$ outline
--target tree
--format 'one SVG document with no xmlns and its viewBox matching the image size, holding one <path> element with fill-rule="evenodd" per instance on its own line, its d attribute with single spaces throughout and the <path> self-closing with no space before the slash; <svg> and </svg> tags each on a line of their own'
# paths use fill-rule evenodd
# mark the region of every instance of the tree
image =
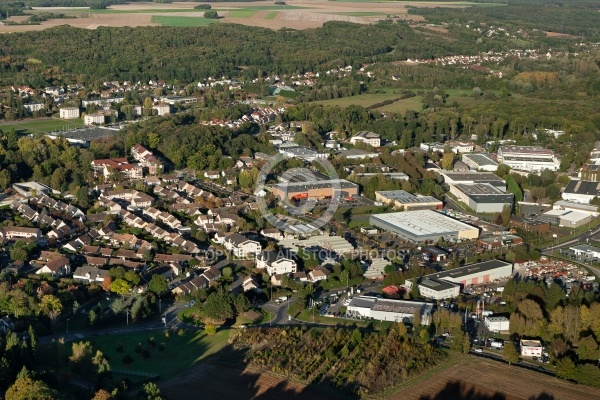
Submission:
<svg viewBox="0 0 600 400">
<path fill-rule="evenodd" d="M 44 295 L 41 300 L 40 306 L 40 310 L 48 315 L 53 324 L 56 322 L 56 318 L 59 316 L 62 311 L 62 304 L 59 298 L 53 295 Z"/>
<path fill-rule="evenodd" d="M 597 361 L 600 357 L 600 352 L 596 340 L 590 335 L 584 337 L 579 340 L 579 346 L 577 350 L 578 358 L 581 361 Z"/>
<path fill-rule="evenodd" d="M 43 381 L 35 380 L 29 377 L 22 378 L 18 378 L 8 389 L 5 395 L 5 400 L 53 400 L 58 397 L 56 392 L 49 388 Z"/>
<path fill-rule="evenodd" d="M 208 335 L 212 335 L 216 334 L 217 330 L 217 327 L 213 324 L 206 324 L 205 327 L 205 331 Z"/>
<path fill-rule="evenodd" d="M 158 274 L 154 274 L 148 284 L 148 290 L 158 295 L 160 295 L 168 290 L 168 283 L 165 277 L 161 275 Z"/>
<path fill-rule="evenodd" d="M 225 278 L 230 278 L 232 275 L 232 268 L 230 267 L 224 267 L 222 270 L 222 276 Z"/>
<path fill-rule="evenodd" d="M 468 354 L 470 350 L 471 346 L 471 344 L 470 339 L 468 334 L 466 334 L 464 335 L 462 351 L 464 354 Z"/>
<path fill-rule="evenodd" d="M 118 278 L 112 282 L 110 290 L 115 293 L 121 295 L 128 293 L 131 289 L 130 285 L 126 280 L 121 278 Z"/>
<path fill-rule="evenodd" d="M 511 364 L 518 362 L 519 358 L 519 354 L 515 346 L 512 342 L 505 342 L 503 350 L 503 356 L 508 363 Z"/>
<path fill-rule="evenodd" d="M 112 395 L 105 390 L 103 389 L 99 389 L 101 390 L 97 391 L 92 399 L 93 400 L 111 400 L 113 399 Z"/>
<path fill-rule="evenodd" d="M 11 175 L 9 170 L 7 169 L 2 169 L 0 172 L 0 189 L 4 190 L 10 187 L 11 179 Z"/>
<path fill-rule="evenodd" d="M 112 278 L 109 276 L 108 276 L 103 279 L 102 288 L 107 292 L 111 290 L 112 282 Z"/>
<path fill-rule="evenodd" d="M 514 194 L 515 198 L 515 202 L 519 202 L 523 200 L 523 194 L 521 189 L 515 178 L 512 175 L 508 174 L 505 178 L 508 192 Z"/>
<path fill-rule="evenodd" d="M 578 366 L 577 366 L 575 379 L 577 383 L 586 385 L 591 386 L 600 387 L 600 368 L 593 364 L 583 364 Z"/>
<path fill-rule="evenodd" d="M 150 383 L 144 384 L 144 390 L 145 398 L 148 400 L 164 400 L 164 398 L 160 395 L 160 391 L 158 387 L 155 383 L 151 382 Z"/>
<path fill-rule="evenodd" d="M 575 363 L 568 357 L 564 357 L 557 360 L 555 368 L 555 372 L 557 377 L 568 380 L 574 380 L 577 374 Z"/>
<path fill-rule="evenodd" d="M 444 153 L 444 154 L 441 161 L 442 167 L 443 169 L 450 170 L 452 169 L 454 162 L 454 154 L 451 152 L 446 152 L 448 153 Z"/>
<path fill-rule="evenodd" d="M 501 214 L 502 222 L 503 226 L 508 226 L 510 222 L 511 215 L 512 209 L 511 211 L 511 206 L 508 204 L 504 204 Z"/>
<path fill-rule="evenodd" d="M 204 14 L 204 18 L 209 19 L 218 19 L 219 17 L 217 11 L 206 11 Z"/>
<path fill-rule="evenodd" d="M 136 286 L 138 285 L 140 281 L 140 277 L 136 272 L 132 270 L 128 270 L 125 274 L 124 279 L 130 283 L 131 283 L 132 286 Z"/>
</svg>

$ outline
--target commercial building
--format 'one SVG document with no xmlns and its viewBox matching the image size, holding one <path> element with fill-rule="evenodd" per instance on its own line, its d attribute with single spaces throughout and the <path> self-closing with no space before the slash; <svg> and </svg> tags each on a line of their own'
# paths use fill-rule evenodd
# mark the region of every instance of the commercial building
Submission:
<svg viewBox="0 0 600 400">
<path fill-rule="evenodd" d="M 364 143 L 369 145 L 373 147 L 380 147 L 381 141 L 381 136 L 373 132 L 367 131 L 362 131 L 357 133 L 350 139 L 350 143 L 354 145 L 357 143 Z"/>
<path fill-rule="evenodd" d="M 575 211 L 563 210 L 550 210 L 538 216 L 541 220 L 549 222 L 549 223 L 563 227 L 572 228 L 576 228 L 587 224 L 592 221 L 592 216 L 588 214 L 580 212 Z"/>
<path fill-rule="evenodd" d="M 491 282 L 496 279 L 506 278 L 512 276 L 513 264 L 500 260 L 491 260 L 467 265 L 458 268 L 435 273 L 423 276 L 418 284 L 420 285 L 424 282 L 431 281 L 447 282 L 460 285 L 464 288 L 469 285 L 485 284 Z M 413 284 L 413 280 L 408 280 L 404 283 L 407 290 L 411 290 Z M 438 289 L 434 286 L 428 285 L 429 290 L 437 290 L 441 291 L 447 289 L 442 286 Z"/>
<path fill-rule="evenodd" d="M 343 150 L 339 151 L 336 155 L 338 157 L 342 157 L 348 159 L 363 159 L 367 158 L 371 159 L 379 156 L 379 153 L 373 151 L 369 151 L 360 149 L 350 149 L 348 150 Z"/>
<path fill-rule="evenodd" d="M 442 175 L 445 184 L 449 185 L 467 184 L 487 183 L 506 192 L 506 185 L 505 181 L 494 174 L 489 172 L 478 172 L 474 171 L 466 172 L 456 172 L 441 170 L 437 171 Z"/>
<path fill-rule="evenodd" d="M 170 115 L 171 113 L 170 105 L 168 104 L 157 104 L 152 107 L 152 109 L 156 111 L 156 115 L 161 116 Z"/>
<path fill-rule="evenodd" d="M 501 212 L 507 204 L 512 210 L 514 194 L 510 193 L 506 193 L 498 188 L 488 183 L 476 183 L 474 184 L 462 184 L 450 185 L 450 193 L 454 195 L 458 200 L 466 205 L 477 213 L 492 213 Z"/>
<path fill-rule="evenodd" d="M 271 189 L 274 196 L 283 199 L 312 199 L 341 198 L 351 198 L 359 196 L 359 186 L 344 179 L 330 179 L 321 181 L 307 182 L 284 182 L 273 185 Z"/>
<path fill-rule="evenodd" d="M 535 146 L 526 146 L 502 145 L 497 151 L 498 161 L 508 166 L 512 169 L 533 173 L 538 173 L 546 169 L 553 171 L 557 171 L 561 163 L 556 158 L 552 150 L 547 149 Z"/>
<path fill-rule="evenodd" d="M 59 111 L 59 115 L 60 119 L 76 119 L 80 117 L 80 112 L 79 108 L 75 107 L 64 107 L 66 108 L 61 108 Z"/>
<path fill-rule="evenodd" d="M 570 246 L 569 249 L 573 255 L 579 259 L 593 259 L 600 260 L 600 248 L 593 246 L 585 244 Z"/>
<path fill-rule="evenodd" d="M 499 165 L 497 161 L 492 158 L 489 154 L 485 153 L 474 153 L 472 154 L 464 154 L 461 159 L 466 165 L 473 170 L 479 171 L 494 172 L 496 171 Z"/>
<path fill-rule="evenodd" d="M 504 332 L 509 331 L 510 322 L 508 318 L 501 316 L 485 316 L 484 321 L 485 325 L 488 330 L 494 332 Z"/>
<path fill-rule="evenodd" d="M 419 294 L 423 297 L 438 300 L 449 299 L 458 297 L 460 293 L 460 285 L 449 281 L 426 277 L 419 282 L 418 287 Z"/>
<path fill-rule="evenodd" d="M 520 342 L 521 356 L 532 357 L 541 357 L 543 352 L 543 347 L 542 343 L 538 340 L 521 340 Z"/>
<path fill-rule="evenodd" d="M 586 181 L 573 179 L 570 180 L 562 194 L 563 201 L 564 200 L 572 202 L 585 204 L 589 204 L 591 200 L 595 197 L 600 197 L 600 182 Z"/>
<path fill-rule="evenodd" d="M 281 248 L 286 248 L 297 253 L 299 248 L 321 248 L 330 250 L 338 254 L 352 253 L 354 249 L 353 245 L 344 238 L 340 236 L 335 236 L 320 235 L 316 236 L 312 236 L 306 239 L 287 238 L 282 240 L 278 243 Z"/>
<path fill-rule="evenodd" d="M 413 318 L 418 315 L 420 318 L 419 324 L 428 326 L 430 322 L 433 305 L 429 303 L 412 301 L 383 299 L 367 296 L 358 296 L 353 298 L 347 308 L 347 313 L 356 317 L 369 318 L 382 321 L 407 322 L 413 322 Z"/>
<path fill-rule="evenodd" d="M 545 221 L 535 218 L 524 218 L 516 216 L 512 216 L 510 221 L 511 225 L 516 228 L 522 229 L 529 232 L 548 232 L 552 226 L 549 222 Z"/>
<path fill-rule="evenodd" d="M 443 202 L 431 196 L 427 196 L 415 195 L 403 190 L 394 190 L 392 191 L 376 191 L 375 196 L 376 200 L 387 204 L 392 203 L 394 207 L 407 211 L 420 210 L 439 210 L 443 208 Z"/>
<path fill-rule="evenodd" d="M 295 145 L 296 146 L 280 146 L 278 150 L 280 154 L 285 157 L 292 158 L 298 158 L 308 162 L 311 162 L 321 158 L 327 158 L 329 154 L 325 153 L 320 153 L 314 150 L 308 148 Z"/>
<path fill-rule="evenodd" d="M 594 217 L 600 215 L 599 211 L 597 206 L 590 205 L 571 202 L 569 201 L 562 200 L 556 201 L 553 205 L 553 209 L 558 210 L 562 210 L 575 211 L 588 214 Z"/>
<path fill-rule="evenodd" d="M 435 242 L 442 238 L 447 241 L 468 240 L 476 240 L 479 236 L 479 228 L 467 224 L 456 220 L 436 211 L 428 210 L 420 210 L 416 211 L 411 211 L 370 215 L 369 222 L 371 225 L 398 235 L 405 240 L 417 243 L 430 241 Z"/>
</svg>

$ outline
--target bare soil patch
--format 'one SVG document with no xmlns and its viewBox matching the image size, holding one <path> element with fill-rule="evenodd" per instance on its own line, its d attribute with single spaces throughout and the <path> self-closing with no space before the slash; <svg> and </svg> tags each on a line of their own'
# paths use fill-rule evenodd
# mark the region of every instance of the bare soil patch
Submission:
<svg viewBox="0 0 600 400">
<path fill-rule="evenodd" d="M 547 37 L 554 37 L 568 39 L 577 39 L 581 37 L 579 36 L 578 36 L 567 34 L 560 33 L 554 32 L 544 31 Z"/>
<path fill-rule="evenodd" d="M 453 399 L 490 400 L 496 399 L 511 400 L 545 399 L 568 400 L 583 400 L 600 398 L 600 389 L 576 384 L 540 373 L 509 365 L 474 357 L 469 355 L 465 360 L 408 388 L 404 388 L 389 397 L 390 400 L 420 400 Z"/>
</svg>

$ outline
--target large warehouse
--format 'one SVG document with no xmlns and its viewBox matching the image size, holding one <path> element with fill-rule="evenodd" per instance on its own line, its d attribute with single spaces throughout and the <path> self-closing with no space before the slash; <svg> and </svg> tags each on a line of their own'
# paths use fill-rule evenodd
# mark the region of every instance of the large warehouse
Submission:
<svg viewBox="0 0 600 400">
<path fill-rule="evenodd" d="M 431 241 L 435 242 L 442 238 L 447 241 L 466 240 L 476 240 L 479 236 L 479 229 L 475 227 L 449 217 L 441 213 L 431 210 L 420 210 L 416 211 L 411 211 L 380 214 L 375 214 L 369 217 L 369 222 L 371 225 L 395 234 L 406 240 L 417 243 Z"/>
<path fill-rule="evenodd" d="M 470 154 L 462 154 L 462 161 L 473 170 L 479 171 L 492 172 L 496 172 L 499 164 L 489 155 L 484 153 L 474 153 Z"/>
<path fill-rule="evenodd" d="M 447 298 L 451 295 L 457 296 L 459 292 L 453 292 L 451 288 L 452 284 L 461 285 L 463 288 L 469 285 L 485 284 L 496 279 L 508 278 L 512 275 L 513 265 L 514 264 L 500 260 L 491 260 L 467 265 L 462 267 L 435 273 L 423 276 L 419 284 L 419 292 L 429 298 L 438 299 Z M 405 282 L 405 287 L 410 291 L 413 283 L 411 279 Z M 451 285 L 431 285 L 431 281 L 442 283 L 448 283 Z"/>
<path fill-rule="evenodd" d="M 450 185 L 450 193 L 454 195 L 458 200 L 469 207 L 477 213 L 491 213 L 502 212 L 505 205 L 508 205 L 512 210 L 513 202 L 513 193 L 507 193 L 488 183 L 478 183 L 476 184 L 462 184 Z"/>
<path fill-rule="evenodd" d="M 386 204 L 392 203 L 393 207 L 405 210 L 406 211 L 430 209 L 430 210 L 443 209 L 443 202 L 431 196 L 421 196 L 415 195 L 403 190 L 394 190 L 392 191 L 375 191 L 375 199 Z"/>
<path fill-rule="evenodd" d="M 497 151 L 498 161 L 508 166 L 512 169 L 524 171 L 532 173 L 538 173 L 546 169 L 553 171 L 557 171 L 561 163 L 556 158 L 552 150 L 547 149 L 535 146 L 526 146 L 502 145 Z"/>
<path fill-rule="evenodd" d="M 433 306 L 432 304 L 423 302 L 399 300 L 382 299 L 369 296 L 358 296 L 353 298 L 347 308 L 347 314 L 365 318 L 371 318 L 382 321 L 407 322 L 412 322 L 413 316 L 419 313 L 421 320 L 420 325 L 429 325 Z"/>
<path fill-rule="evenodd" d="M 272 190 L 273 195 L 281 199 L 322 199 L 334 197 L 335 192 L 339 187 L 339 192 L 335 195 L 344 198 L 358 197 L 359 191 L 358 185 L 344 179 L 331 179 L 326 180 L 307 182 L 284 182 L 273 185 Z"/>
</svg>

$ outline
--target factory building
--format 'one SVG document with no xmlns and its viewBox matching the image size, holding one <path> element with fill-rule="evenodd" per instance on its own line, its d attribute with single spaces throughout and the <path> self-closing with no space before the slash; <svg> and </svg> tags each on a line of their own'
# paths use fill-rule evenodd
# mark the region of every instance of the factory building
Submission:
<svg viewBox="0 0 600 400">
<path fill-rule="evenodd" d="M 470 169 L 478 171 L 493 172 L 497 170 L 499 163 L 489 155 L 485 153 L 474 153 L 472 154 L 463 154 L 461 159 Z"/>
<path fill-rule="evenodd" d="M 501 212 L 506 204 L 512 209 L 514 195 L 503 191 L 488 183 L 478 183 L 476 184 L 462 184 L 450 185 L 450 193 L 456 197 L 461 202 L 466 205 L 477 213 L 492 213 Z"/>
<path fill-rule="evenodd" d="M 275 197 L 282 199 L 311 199 L 344 198 L 353 198 L 359 196 L 359 186 L 344 179 L 331 179 L 311 182 L 299 181 L 301 182 L 284 182 L 278 183 L 272 186 L 272 192 Z"/>
<path fill-rule="evenodd" d="M 442 176 L 446 185 L 468 184 L 487 183 L 503 191 L 506 191 L 506 185 L 505 181 L 494 174 L 489 172 L 478 172 L 474 171 L 466 172 L 456 172 L 441 170 L 439 172 Z"/>
<path fill-rule="evenodd" d="M 467 224 L 449 217 L 441 213 L 431 210 L 420 210 L 416 211 L 411 211 L 370 215 L 369 221 L 370 225 L 393 233 L 408 241 L 419 243 L 430 241 L 435 242 L 442 238 L 447 241 L 468 240 L 476 240 L 479 236 L 479 228 Z"/>
<path fill-rule="evenodd" d="M 525 146 L 503 145 L 497 150 L 498 161 L 508 166 L 512 169 L 533 173 L 539 173 L 545 169 L 553 171 L 557 171 L 560 165 L 559 161 L 554 155 L 553 151 L 551 150 L 535 146 Z"/>
<path fill-rule="evenodd" d="M 375 194 L 376 201 L 379 201 L 388 204 L 392 203 L 393 207 L 407 211 L 419 210 L 423 210 L 427 209 L 432 210 L 441 210 L 443 207 L 443 202 L 431 196 L 427 196 L 415 195 L 403 190 L 394 190 L 392 191 L 376 191 Z"/>
<path fill-rule="evenodd" d="M 423 302 L 399 300 L 382 299 L 368 296 L 358 296 L 353 298 L 347 308 L 347 314 L 364 318 L 372 318 L 381 321 L 406 322 L 411 323 L 414 316 L 419 315 L 420 319 L 419 323 L 422 325 L 430 325 L 433 304 Z"/>
</svg>

